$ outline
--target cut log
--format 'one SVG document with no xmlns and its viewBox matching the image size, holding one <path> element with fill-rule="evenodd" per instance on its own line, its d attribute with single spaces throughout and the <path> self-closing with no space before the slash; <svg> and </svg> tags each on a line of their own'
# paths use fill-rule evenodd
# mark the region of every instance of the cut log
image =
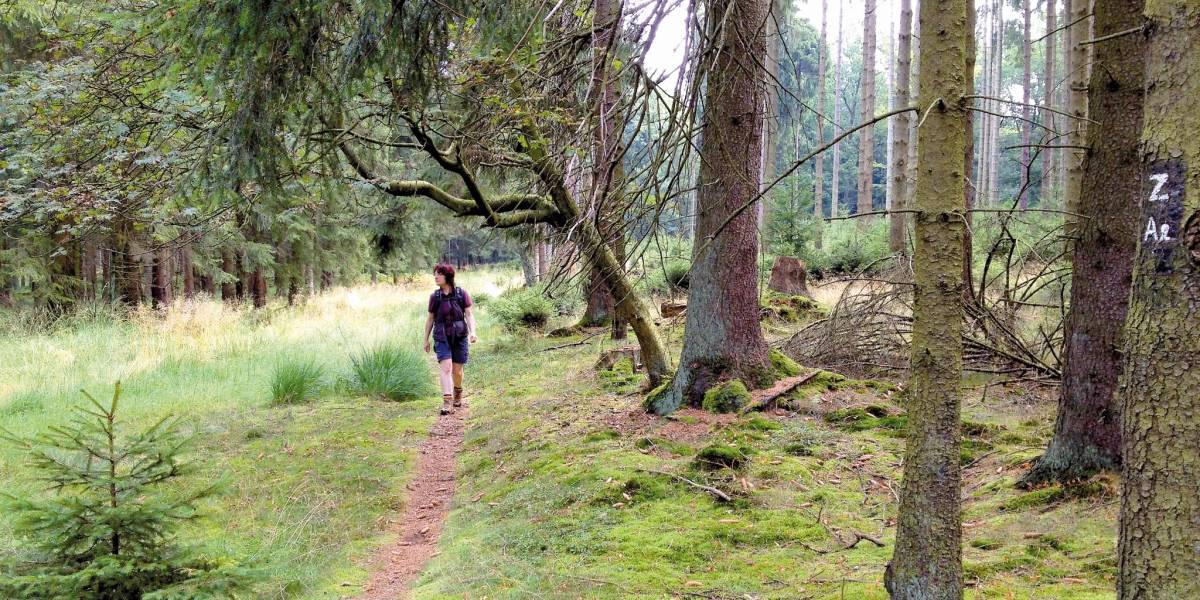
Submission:
<svg viewBox="0 0 1200 600">
<path fill-rule="evenodd" d="M 790 295 L 800 295 L 812 298 L 807 288 L 806 281 L 807 272 L 805 263 L 798 258 L 785 256 L 776 257 L 768 284 L 768 288 L 774 291 Z"/>
<path fill-rule="evenodd" d="M 687 306 L 685 303 L 681 303 L 666 301 L 660 305 L 660 314 L 665 318 L 672 318 L 680 315 L 686 312 Z"/>
</svg>

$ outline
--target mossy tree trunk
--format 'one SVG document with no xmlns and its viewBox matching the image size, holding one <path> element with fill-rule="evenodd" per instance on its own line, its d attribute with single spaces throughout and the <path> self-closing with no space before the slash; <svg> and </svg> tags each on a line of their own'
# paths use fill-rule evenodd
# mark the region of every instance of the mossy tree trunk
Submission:
<svg viewBox="0 0 1200 600">
<path fill-rule="evenodd" d="M 1120 468 L 1120 417 L 1115 394 L 1121 369 L 1121 331 L 1126 319 L 1133 256 L 1138 235 L 1142 232 L 1139 204 L 1129 199 L 1140 197 L 1142 188 L 1140 149 L 1143 120 L 1145 68 L 1145 36 L 1127 35 L 1096 44 L 1095 60 L 1105 68 L 1093 69 L 1088 102 L 1097 135 L 1085 159 L 1080 220 L 1074 249 L 1070 311 L 1067 318 L 1062 383 L 1055 432 L 1045 452 L 1020 482 L 1027 487 L 1053 480 L 1065 482 L 1090 476 L 1095 471 Z M 1097 4 L 1094 14 L 1097 37 L 1134 29 L 1143 23 L 1144 0 L 1113 0 Z"/>
<path fill-rule="evenodd" d="M 892 598 L 904 600 L 959 600 L 962 596 L 960 485 L 961 468 L 959 463 L 962 341 L 963 184 L 964 150 L 966 141 L 965 56 L 967 21 L 965 0 L 921 2 L 921 79 L 918 106 L 930 107 L 918 132 L 918 174 L 915 204 L 914 300 L 910 397 L 907 404 L 909 419 L 895 551 L 884 578 Z"/>
<path fill-rule="evenodd" d="M 1147 62 L 1143 140 L 1142 213 L 1124 348 L 1126 365 L 1121 387 L 1123 452 L 1122 504 L 1120 517 L 1118 598 L 1122 600 L 1200 598 L 1200 418 L 1200 254 L 1200 98 L 1200 4 L 1192 0 L 1146 0 L 1146 13 L 1151 22 Z"/>
<path fill-rule="evenodd" d="M 755 210 L 743 210 L 759 189 L 761 161 L 758 153 L 746 149 L 758 149 L 762 142 L 764 78 L 763 63 L 766 52 L 765 25 L 770 0 L 738 0 L 734 2 L 711 0 L 705 4 L 708 17 L 708 37 L 716 46 L 717 58 L 707 76 L 699 184 L 696 238 L 688 296 L 688 312 L 679 367 L 668 392 L 657 395 L 649 408 L 664 415 L 684 404 L 699 404 L 706 389 L 722 380 L 740 378 L 749 386 L 762 385 L 770 373 L 768 351 L 759 320 L 760 311 L 757 284 L 758 225 Z"/>
</svg>

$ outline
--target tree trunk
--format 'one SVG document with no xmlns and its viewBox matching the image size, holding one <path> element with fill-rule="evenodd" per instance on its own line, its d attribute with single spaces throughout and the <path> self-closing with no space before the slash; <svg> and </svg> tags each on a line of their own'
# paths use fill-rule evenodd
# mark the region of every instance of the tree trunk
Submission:
<svg viewBox="0 0 1200 600">
<path fill-rule="evenodd" d="M 266 306 L 268 295 L 268 288 L 264 269 L 261 265 L 255 267 L 251 273 L 250 278 L 250 292 L 252 296 L 253 306 L 256 308 L 261 308 Z"/>
<path fill-rule="evenodd" d="M 135 234 L 131 222 L 121 217 L 114 226 L 114 234 L 112 266 L 117 282 L 115 287 L 117 300 L 128 306 L 135 306 L 141 303 L 144 295 L 142 261 L 139 249 L 134 239 Z"/>
<path fill-rule="evenodd" d="M 1103 141 L 1086 153 L 1081 206 L 1083 218 L 1079 223 L 1073 258 L 1070 312 L 1067 317 L 1061 391 L 1055 433 L 1045 452 L 1020 482 L 1026 488 L 1054 480 L 1066 482 L 1087 477 L 1100 470 L 1120 468 L 1120 417 L 1115 393 L 1121 371 L 1121 333 L 1126 317 L 1136 240 L 1142 232 L 1139 205 L 1129 199 L 1139 197 L 1143 186 L 1139 147 L 1143 125 L 1145 41 L 1142 36 L 1127 35 L 1096 45 L 1096 60 L 1106 68 L 1093 70 L 1088 103 Z M 1143 21 L 1144 0 L 1115 0 L 1098 3 L 1095 13 L 1096 32 L 1101 36 L 1138 27 Z"/>
<path fill-rule="evenodd" d="M 974 153 L 975 149 L 974 136 L 975 111 L 968 110 L 965 114 L 964 174 L 963 178 L 964 216 L 966 226 L 963 232 L 963 242 L 962 246 L 963 256 L 963 302 L 972 303 L 975 299 L 972 268 L 973 260 L 973 242 L 972 237 L 973 215 L 971 211 L 975 207 L 976 195 L 974 165 Z M 965 90 L 967 95 L 973 95 L 975 87 L 974 76 L 976 64 L 976 0 L 966 0 L 965 70 Z"/>
<path fill-rule="evenodd" d="M 238 277 L 238 270 L 236 264 L 236 258 L 232 249 L 227 247 L 222 249 L 222 270 L 224 274 L 223 280 L 221 284 L 221 294 L 223 301 L 230 303 L 235 302 L 237 298 L 236 291 L 236 281 Z"/>
<path fill-rule="evenodd" d="M 757 261 L 758 243 L 756 214 L 751 210 L 741 210 L 758 192 L 760 160 L 753 153 L 747 156 L 746 148 L 759 148 L 762 134 L 762 60 L 766 51 L 763 24 L 767 16 L 768 0 L 740 0 L 733 4 L 712 0 L 707 5 L 709 39 L 721 44 L 706 84 L 700 171 L 699 214 L 688 297 L 688 312 L 680 363 L 670 389 L 654 398 L 650 408 L 661 415 L 671 412 L 684 403 L 697 404 L 707 388 L 723 380 L 739 378 L 751 388 L 768 384 L 770 374 L 767 345 L 760 328 Z"/>
<path fill-rule="evenodd" d="M 840 95 L 842 88 L 843 54 L 843 17 L 846 6 L 841 6 L 838 12 L 838 34 L 836 46 L 835 57 L 833 100 L 834 107 L 833 116 L 835 137 L 842 131 Z M 829 212 L 830 218 L 837 217 L 840 199 L 841 149 L 840 143 L 835 143 L 832 148 L 831 201 Z"/>
<path fill-rule="evenodd" d="M 994 116 L 990 119 L 989 140 L 987 148 L 988 175 L 986 205 L 995 207 L 1000 201 L 999 169 L 1000 161 L 1000 145 L 1002 119 Z M 1004 0 L 996 0 L 993 18 L 992 69 L 991 95 L 1003 98 L 1004 32 Z M 1007 112 L 1008 107 L 1000 102 L 993 102 L 992 111 L 996 113 Z"/>
<path fill-rule="evenodd" d="M 1072 214 L 1083 214 L 1081 187 L 1085 152 L 1081 148 L 1086 144 L 1086 122 L 1084 118 L 1088 117 L 1087 89 L 1090 67 L 1087 48 L 1082 42 L 1087 40 L 1089 28 L 1086 17 L 1089 12 L 1088 2 L 1084 0 L 1066 0 L 1071 10 L 1071 21 L 1078 21 L 1067 29 L 1071 60 L 1068 112 L 1071 116 L 1067 121 L 1068 136 L 1066 145 L 1073 147 L 1064 150 L 1064 166 L 1066 170 L 1066 178 L 1064 190 L 1064 202 L 1067 213 L 1064 218 L 1064 232 L 1070 244 L 1079 237 L 1078 221 Z"/>
<path fill-rule="evenodd" d="M 826 99 L 826 83 L 828 56 L 827 43 L 827 20 L 828 0 L 821 0 L 821 11 L 820 38 L 818 49 L 818 72 L 816 110 L 816 118 L 818 145 L 822 147 L 825 143 Z M 823 206 L 824 200 L 824 153 L 819 153 L 814 159 L 814 216 L 819 222 L 824 216 Z M 814 242 L 816 248 L 821 248 L 823 224 L 818 222 Z"/>
<path fill-rule="evenodd" d="M 884 578 L 892 598 L 907 600 L 958 600 L 962 598 L 960 483 L 960 425 L 962 337 L 962 247 L 964 224 L 962 217 L 963 161 L 966 138 L 965 51 L 967 18 L 965 0 L 921 3 L 922 30 L 928 33 L 922 41 L 920 106 L 931 107 L 919 130 L 918 179 L 916 201 L 914 298 L 910 397 L 907 403 L 908 429 L 895 549 Z"/>
<path fill-rule="evenodd" d="M 520 256 L 525 284 L 526 288 L 533 288 L 537 283 L 537 243 L 535 239 L 531 239 L 528 244 L 523 247 Z"/>
<path fill-rule="evenodd" d="M 1118 596 L 1119 600 L 1200 598 L 1200 444 L 1200 369 L 1196 368 L 1200 350 L 1200 171 L 1200 48 L 1200 5 L 1193 0 L 1146 0 L 1146 14 L 1150 19 L 1143 143 L 1142 212 L 1125 346 L 1126 367 L 1121 387 L 1122 405 L 1123 468 L 1119 538 Z"/>
<path fill-rule="evenodd" d="M 767 53 L 765 63 L 766 71 L 763 83 L 765 90 L 763 118 L 764 119 L 760 179 L 760 190 L 765 191 L 767 186 L 774 180 L 777 172 L 776 161 L 778 152 L 779 106 L 778 94 L 779 82 L 779 32 L 774 14 L 774 1 L 768 0 L 769 15 L 766 22 L 766 41 Z M 765 225 L 768 205 L 766 194 L 756 202 L 757 219 L 760 224 Z"/>
<path fill-rule="evenodd" d="M 619 30 L 622 16 L 621 0 L 596 0 L 592 28 L 592 59 L 590 100 L 595 107 L 593 124 L 591 188 L 585 215 L 595 214 L 599 232 L 611 246 L 618 262 L 624 259 L 624 238 L 621 228 L 623 181 L 621 131 L 622 120 L 618 108 L 621 92 L 619 78 L 613 66 L 616 43 L 615 33 Z M 587 302 L 585 311 L 579 325 L 584 327 L 613 325 L 612 339 L 625 339 L 626 325 L 616 318 L 614 297 L 602 274 L 593 268 L 585 285 Z"/>
<path fill-rule="evenodd" d="M 860 118 L 863 123 L 874 117 L 875 106 L 876 0 L 865 0 L 864 8 L 863 66 L 860 83 Z M 859 137 L 858 184 L 856 213 L 861 215 L 873 211 L 874 125 L 862 128 Z M 857 219 L 860 226 L 865 226 L 872 217 L 865 217 Z"/>
<path fill-rule="evenodd" d="M 195 268 L 193 262 L 193 253 L 190 243 L 184 243 L 181 249 L 181 267 L 183 279 L 183 295 L 186 300 L 190 300 L 194 298 L 196 290 L 195 273 Z"/>
<path fill-rule="evenodd" d="M 1044 84 L 1043 110 L 1041 110 L 1041 123 L 1052 130 L 1057 130 L 1057 122 L 1054 113 L 1047 109 L 1054 107 L 1055 69 L 1057 51 L 1056 46 L 1057 35 L 1053 33 L 1057 27 L 1056 0 L 1046 0 L 1046 28 L 1047 36 L 1044 42 L 1045 63 L 1043 80 Z M 1039 204 L 1044 207 L 1050 206 L 1051 191 L 1053 184 L 1053 160 L 1055 151 L 1051 149 L 1042 149 L 1041 153 L 1042 173 L 1040 187 Z"/>
<path fill-rule="evenodd" d="M 909 127 L 908 139 L 909 143 L 908 149 L 906 187 L 906 197 L 904 201 L 904 206 L 910 208 L 914 204 L 917 176 L 916 168 L 918 151 L 917 126 L 918 121 L 915 115 L 908 119 Z M 914 101 L 919 97 L 920 49 L 920 32 L 921 28 L 919 19 L 912 19 L 912 26 L 911 69 L 910 80 L 911 86 L 910 101 Z M 920 0 L 915 0 L 914 8 L 919 9 Z"/>
<path fill-rule="evenodd" d="M 1021 158 L 1021 174 L 1018 204 L 1020 210 L 1024 211 L 1028 205 L 1028 189 L 1030 184 L 1032 129 L 1032 120 L 1033 116 L 1031 106 L 1032 96 L 1031 92 L 1032 78 L 1032 46 L 1031 41 L 1032 9 L 1030 0 L 1023 0 L 1023 89 L 1022 96 L 1023 104 L 1021 113 L 1023 118 L 1021 132 L 1022 147 Z"/>
<path fill-rule="evenodd" d="M 904 113 L 891 118 L 894 123 L 892 138 L 892 163 L 888 194 L 893 212 L 906 209 L 909 144 L 909 136 L 911 113 Z M 897 109 L 909 105 L 911 41 L 912 19 L 911 0 L 900 0 L 899 38 L 895 64 L 895 79 L 893 87 L 893 104 Z M 889 215 L 890 227 L 890 245 L 893 253 L 904 253 L 906 249 L 906 213 L 894 212 Z"/>
<path fill-rule="evenodd" d="M 153 256 L 151 298 L 153 307 L 158 308 L 169 307 L 172 301 L 172 270 L 169 250 L 164 247 L 156 251 Z"/>
</svg>

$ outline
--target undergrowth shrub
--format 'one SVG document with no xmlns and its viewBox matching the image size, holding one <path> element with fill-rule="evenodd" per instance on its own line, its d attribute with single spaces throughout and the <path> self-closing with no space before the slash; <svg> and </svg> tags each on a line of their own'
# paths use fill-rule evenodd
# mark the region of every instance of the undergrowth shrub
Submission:
<svg viewBox="0 0 1200 600">
<path fill-rule="evenodd" d="M 502 326 L 511 331 L 523 329 L 531 329 L 540 330 L 546 326 L 557 311 L 555 306 L 542 292 L 539 288 L 519 288 L 506 291 L 493 301 L 489 308 L 490 313 Z"/>
<path fill-rule="evenodd" d="M 889 232 L 887 219 L 874 219 L 864 228 L 851 220 L 834 221 L 824 230 L 821 249 L 817 249 L 810 245 L 805 247 L 802 257 L 811 272 L 818 273 L 848 274 L 879 267 L 887 266 L 885 260 L 891 253 L 889 245 Z"/>
<path fill-rule="evenodd" d="M 349 389 L 355 393 L 398 401 L 411 400 L 430 395 L 434 392 L 430 371 L 423 357 L 415 351 L 390 343 L 385 343 L 351 356 L 351 368 L 347 381 Z"/>
<path fill-rule="evenodd" d="M 164 418 L 143 432 L 124 436 L 117 428 L 120 388 L 118 384 L 107 406 L 87 395 L 90 406 L 78 409 L 72 422 L 26 440 L 0 430 L 0 437 L 28 452 L 32 466 L 53 493 L 43 498 L 17 498 L 5 495 L 0 502 L 13 516 L 14 533 L 25 539 L 32 553 L 28 563 L 4 566 L 0 578 L 0 598 L 96 600 L 144 600 L 234 598 L 247 589 L 253 573 L 228 558 L 210 556 L 177 543 L 179 525 L 197 518 L 197 503 L 215 493 L 215 484 L 191 492 L 177 482 L 196 471 L 193 464 L 182 459 L 190 440 L 179 433 L 175 420 Z"/>
<path fill-rule="evenodd" d="M 282 361 L 275 366 L 272 376 L 271 385 L 272 399 L 275 404 L 292 404 L 305 402 L 316 397 L 323 391 L 325 384 L 325 375 L 324 370 L 320 365 L 309 359 Z"/>
</svg>

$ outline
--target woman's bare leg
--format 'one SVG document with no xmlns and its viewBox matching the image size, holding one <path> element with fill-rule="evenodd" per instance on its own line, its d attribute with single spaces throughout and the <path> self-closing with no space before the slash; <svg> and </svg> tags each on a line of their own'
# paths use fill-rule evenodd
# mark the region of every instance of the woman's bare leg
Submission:
<svg viewBox="0 0 1200 600">
<path fill-rule="evenodd" d="M 454 391 L 454 406 L 458 406 L 461 405 L 462 392 L 462 387 L 464 372 L 464 364 L 460 363 L 454 363 L 453 366 L 452 375 Z"/>
<path fill-rule="evenodd" d="M 454 367 L 451 359 L 447 359 L 439 362 L 440 371 L 439 376 L 440 383 L 443 395 L 452 395 L 455 382 L 454 371 Z M 461 366 L 458 371 L 461 372 Z M 460 375 L 459 380 L 462 380 Z"/>
</svg>

